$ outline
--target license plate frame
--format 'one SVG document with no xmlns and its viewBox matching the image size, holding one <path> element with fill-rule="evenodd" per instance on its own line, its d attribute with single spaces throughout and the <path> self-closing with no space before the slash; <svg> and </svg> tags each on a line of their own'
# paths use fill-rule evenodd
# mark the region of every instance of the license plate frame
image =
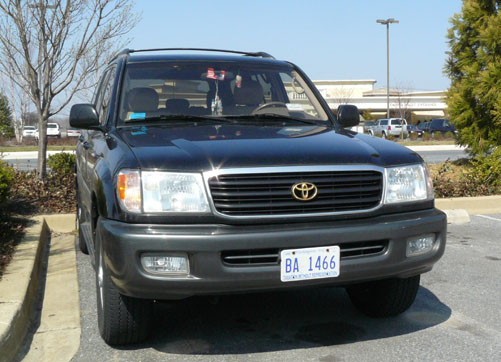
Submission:
<svg viewBox="0 0 501 362">
<path fill-rule="evenodd" d="M 288 282 L 329 278 L 334 278 L 340 276 L 340 248 L 336 245 L 318 247 L 281 250 L 280 255 L 280 278 L 282 282 Z"/>
</svg>

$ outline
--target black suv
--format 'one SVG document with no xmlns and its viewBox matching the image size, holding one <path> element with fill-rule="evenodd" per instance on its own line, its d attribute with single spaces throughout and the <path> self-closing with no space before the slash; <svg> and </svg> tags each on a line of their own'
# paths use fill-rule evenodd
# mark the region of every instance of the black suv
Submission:
<svg viewBox="0 0 501 362">
<path fill-rule="evenodd" d="M 429 271 L 443 254 L 446 241 L 446 216 L 434 207 L 433 189 L 427 167 L 419 155 L 395 143 L 346 130 L 360 121 L 356 106 L 346 105 L 338 107 L 336 118 L 308 77 L 293 63 L 276 60 L 268 54 L 225 51 L 223 55 L 210 55 L 193 48 L 190 54 L 163 48 L 164 52 L 125 50 L 112 60 L 102 77 L 92 103 L 73 105 L 70 117 L 71 126 L 85 130 L 77 147 L 77 168 L 79 243 L 83 252 L 89 252 L 96 271 L 98 324 L 101 335 L 108 344 L 134 343 L 145 338 L 149 330 L 153 300 L 176 300 L 192 296 L 264 291 L 313 286 L 344 286 L 355 306 L 370 316 L 393 316 L 406 310 L 414 301 L 422 273 Z"/>
<path fill-rule="evenodd" d="M 437 132 L 444 134 L 448 132 L 455 133 L 455 128 L 450 122 L 448 119 L 436 118 L 438 119 L 433 119 L 429 124 L 427 131 L 433 134 Z"/>
</svg>

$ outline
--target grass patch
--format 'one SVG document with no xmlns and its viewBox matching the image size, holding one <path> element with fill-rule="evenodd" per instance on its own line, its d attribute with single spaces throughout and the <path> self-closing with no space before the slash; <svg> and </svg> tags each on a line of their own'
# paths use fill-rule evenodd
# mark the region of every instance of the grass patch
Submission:
<svg viewBox="0 0 501 362">
<path fill-rule="evenodd" d="M 38 146 L 0 146 L 0 152 L 25 152 L 38 151 Z M 77 149 L 75 145 L 55 145 L 53 146 L 48 146 L 47 149 L 49 151 L 59 151 L 66 150 L 68 151 Z"/>
<path fill-rule="evenodd" d="M 402 145 L 406 146 L 410 146 L 441 145 L 456 145 L 455 140 L 446 140 L 448 139 L 442 140 L 419 140 L 421 139 L 413 140 L 408 139 L 404 140 L 401 140 L 397 138 L 393 140 L 395 141 Z"/>
</svg>

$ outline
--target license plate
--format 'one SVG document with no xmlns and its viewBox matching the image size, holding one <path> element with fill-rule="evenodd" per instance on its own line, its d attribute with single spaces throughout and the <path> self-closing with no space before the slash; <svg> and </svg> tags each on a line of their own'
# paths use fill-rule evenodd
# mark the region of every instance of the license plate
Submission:
<svg viewBox="0 0 501 362">
<path fill-rule="evenodd" d="M 282 250 L 280 255 L 281 257 L 281 281 L 285 282 L 315 279 L 337 277 L 340 273 L 340 250 L 339 246 L 328 246 L 322 247 Z"/>
</svg>

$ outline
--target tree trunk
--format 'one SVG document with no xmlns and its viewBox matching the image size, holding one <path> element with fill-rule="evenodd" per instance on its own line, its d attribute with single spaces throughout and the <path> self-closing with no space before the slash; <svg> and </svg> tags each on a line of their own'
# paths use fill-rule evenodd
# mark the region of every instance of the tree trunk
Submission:
<svg viewBox="0 0 501 362">
<path fill-rule="evenodd" d="M 37 171 L 37 177 L 40 179 L 44 179 L 47 174 L 46 167 L 47 141 L 47 127 L 48 117 L 39 114 L 38 130 L 39 130 L 38 152 Z"/>
</svg>

